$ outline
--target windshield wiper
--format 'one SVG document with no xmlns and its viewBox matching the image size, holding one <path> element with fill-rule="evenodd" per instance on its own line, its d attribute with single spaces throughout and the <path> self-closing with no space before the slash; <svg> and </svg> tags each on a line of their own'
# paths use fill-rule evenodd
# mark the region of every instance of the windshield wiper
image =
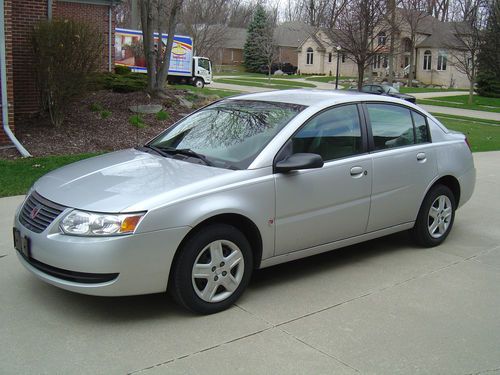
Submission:
<svg viewBox="0 0 500 375">
<path fill-rule="evenodd" d="M 142 151 L 144 151 L 141 149 L 150 149 L 154 151 L 158 154 L 166 157 L 170 156 L 170 154 L 155 146 L 147 145 L 143 145 L 145 146 L 139 146 L 135 148 Z"/>
<path fill-rule="evenodd" d="M 196 158 L 203 161 L 205 165 L 209 166 L 213 166 L 213 163 L 207 159 L 204 155 L 196 152 L 189 148 L 179 149 L 172 147 L 162 146 L 164 147 L 157 147 L 148 145 L 147 147 L 149 147 L 157 150 L 165 154 L 171 155 L 174 154 L 179 154 L 191 157 L 195 157 Z"/>
</svg>

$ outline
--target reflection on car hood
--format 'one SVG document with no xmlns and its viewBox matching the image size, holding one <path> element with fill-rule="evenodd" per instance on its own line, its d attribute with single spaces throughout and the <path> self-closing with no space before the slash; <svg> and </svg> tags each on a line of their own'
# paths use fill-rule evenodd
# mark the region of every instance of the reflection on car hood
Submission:
<svg viewBox="0 0 500 375">
<path fill-rule="evenodd" d="M 39 179 L 34 186 L 37 192 L 49 200 L 66 206 L 85 210 L 101 212 L 120 212 L 132 208 L 136 210 L 148 209 L 149 207 L 140 205 L 141 202 L 149 201 L 155 196 L 168 194 L 172 199 L 189 190 L 188 186 L 198 185 L 202 180 L 204 185 L 215 177 L 234 172 L 229 170 L 211 167 L 159 156 L 135 150 L 131 149 L 111 153 L 74 163 L 51 172 Z"/>
</svg>

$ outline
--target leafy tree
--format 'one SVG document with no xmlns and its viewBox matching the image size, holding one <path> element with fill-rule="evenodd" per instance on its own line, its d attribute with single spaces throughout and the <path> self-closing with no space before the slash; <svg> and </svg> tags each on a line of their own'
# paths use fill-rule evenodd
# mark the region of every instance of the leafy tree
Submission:
<svg viewBox="0 0 500 375">
<path fill-rule="evenodd" d="M 266 55 L 262 48 L 262 40 L 265 40 L 268 33 L 268 16 L 263 6 L 259 4 L 255 10 L 253 18 L 248 28 L 247 39 L 245 43 L 243 52 L 244 58 L 244 64 L 247 70 L 253 72 L 258 72 L 260 67 L 266 64 Z"/>
<path fill-rule="evenodd" d="M 489 4 L 489 15 L 487 28 L 484 34 L 484 42 L 478 56 L 479 70 L 477 78 L 477 91 L 481 96 L 500 97 L 500 37 L 500 1 L 491 1 Z"/>
</svg>

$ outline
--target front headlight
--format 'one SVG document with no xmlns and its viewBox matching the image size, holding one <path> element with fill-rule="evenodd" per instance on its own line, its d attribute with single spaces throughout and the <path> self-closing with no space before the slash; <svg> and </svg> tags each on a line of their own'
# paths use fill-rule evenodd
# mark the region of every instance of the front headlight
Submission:
<svg viewBox="0 0 500 375">
<path fill-rule="evenodd" d="M 85 236 L 106 236 L 128 234 L 133 233 L 145 213 L 123 214 L 108 214 L 87 212 L 76 210 L 74 210 L 64 217 L 60 224 L 60 228 L 65 234 Z"/>
</svg>

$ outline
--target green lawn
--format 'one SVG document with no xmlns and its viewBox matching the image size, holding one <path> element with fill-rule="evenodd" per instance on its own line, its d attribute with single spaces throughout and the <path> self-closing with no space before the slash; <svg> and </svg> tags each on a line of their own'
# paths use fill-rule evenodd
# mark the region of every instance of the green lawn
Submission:
<svg viewBox="0 0 500 375">
<path fill-rule="evenodd" d="M 490 121 L 477 120 L 469 118 L 463 117 L 434 114 L 448 129 L 458 131 L 466 135 L 473 152 L 490 151 L 500 150 L 500 125 L 498 122 Z"/>
<path fill-rule="evenodd" d="M 468 99 L 468 95 L 458 95 L 460 96 L 438 97 L 427 99 L 422 99 L 418 100 L 418 104 L 423 104 L 456 108 L 476 110 L 491 112 L 500 113 L 500 98 L 493 98 L 483 97 L 476 95 L 473 98 L 473 104 L 467 104 Z"/>
<path fill-rule="evenodd" d="M 209 85 L 208 85 L 203 88 L 197 88 L 191 85 L 169 85 L 168 87 L 176 89 L 184 89 L 194 92 L 192 93 L 196 93 L 204 95 L 216 95 L 222 98 L 225 97 L 236 95 L 242 93 L 239 91 L 232 90 L 218 89 L 210 88 Z"/>
<path fill-rule="evenodd" d="M 331 82 L 335 82 L 336 78 L 335 76 L 316 76 L 310 77 L 310 76 L 305 79 L 308 80 L 313 81 L 326 83 Z M 351 77 L 339 76 L 339 81 L 344 80 L 350 79 L 354 79 L 356 77 Z"/>
<path fill-rule="evenodd" d="M 98 154 L 78 154 L 80 155 L 60 156 L 54 156 L 31 158 L 26 158 L 11 160 L 4 160 L 0 159 L 0 169 L 3 173 L 0 173 L 0 197 L 25 194 L 33 183 L 40 177 L 50 171 L 70 163 L 97 155 Z"/>
<path fill-rule="evenodd" d="M 415 93 L 436 92 L 441 92 L 460 91 L 468 91 L 464 89 L 454 89 L 434 88 L 414 87 L 400 87 L 400 92 L 403 93 Z"/>
<path fill-rule="evenodd" d="M 271 82 L 267 79 L 248 79 L 218 78 L 215 82 L 237 85 L 243 86 L 258 87 L 273 89 L 279 89 L 302 88 L 307 87 L 314 88 L 315 85 L 302 82 L 295 82 L 292 80 L 271 79 Z"/>
</svg>

